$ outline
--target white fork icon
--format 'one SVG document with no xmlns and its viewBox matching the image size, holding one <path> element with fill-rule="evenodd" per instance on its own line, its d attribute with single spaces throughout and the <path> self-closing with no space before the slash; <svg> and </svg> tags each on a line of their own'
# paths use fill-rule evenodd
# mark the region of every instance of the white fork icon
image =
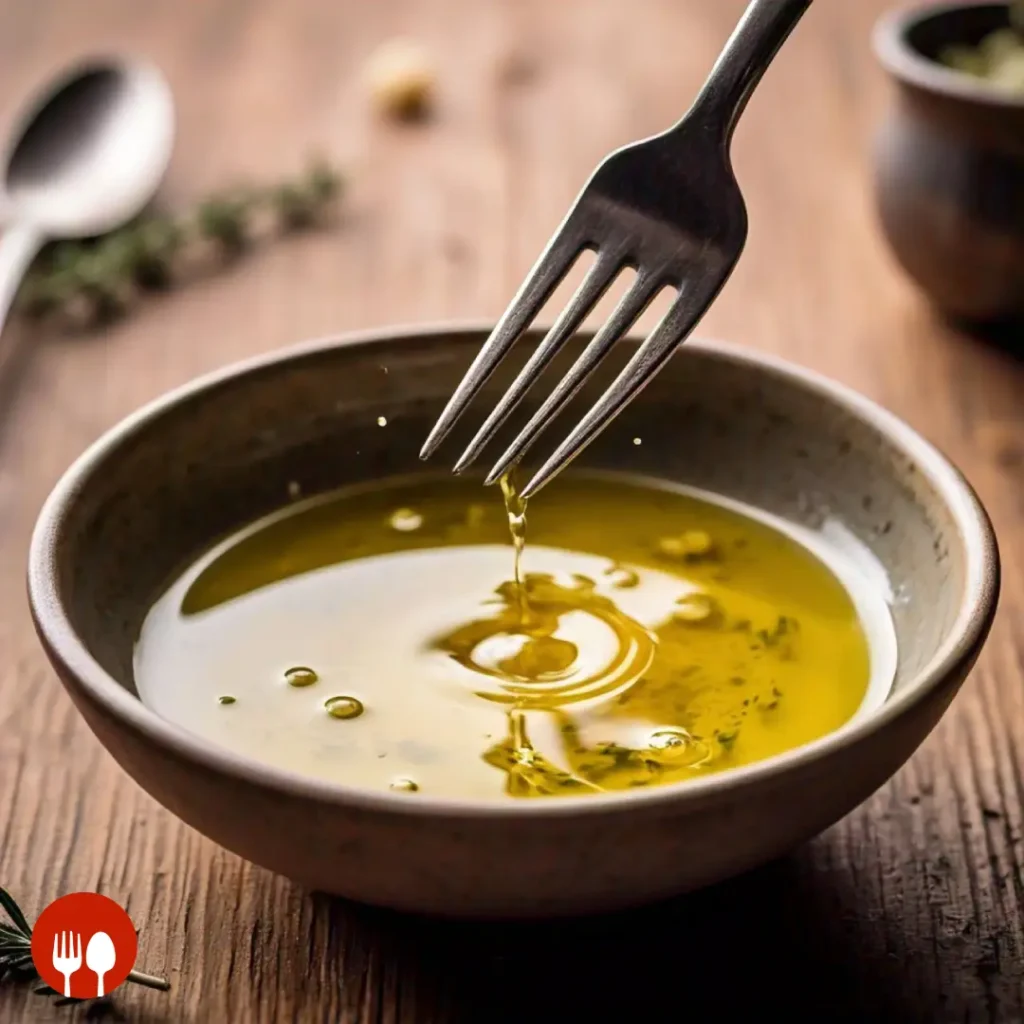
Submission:
<svg viewBox="0 0 1024 1024">
<path fill-rule="evenodd" d="M 81 935 L 71 932 L 61 932 L 59 936 L 59 948 L 57 933 L 54 937 L 53 957 L 52 961 L 55 970 L 63 976 L 65 981 L 63 996 L 70 998 L 70 977 L 82 966 L 82 954 Z M 77 938 L 77 949 L 75 944 Z"/>
</svg>

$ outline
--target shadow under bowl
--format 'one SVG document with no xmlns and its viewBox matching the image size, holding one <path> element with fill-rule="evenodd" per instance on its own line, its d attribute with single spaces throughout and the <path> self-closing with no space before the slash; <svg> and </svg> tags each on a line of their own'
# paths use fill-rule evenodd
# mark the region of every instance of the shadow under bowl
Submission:
<svg viewBox="0 0 1024 1024">
<path fill-rule="evenodd" d="M 829 826 L 871 794 L 897 770 L 933 728 L 974 662 L 994 616 L 999 586 L 998 553 L 988 518 L 969 486 L 943 456 L 892 415 L 837 384 L 769 357 L 719 345 L 689 342 L 579 460 L 588 467 L 637 473 L 708 489 L 812 528 L 835 516 L 884 564 L 897 598 L 892 610 L 901 657 L 892 695 L 879 709 L 816 742 L 772 759 L 695 781 L 638 793 L 488 804 L 358 789 L 285 772 L 215 747 L 152 713 L 135 695 L 132 651 L 144 617 L 170 581 L 220 538 L 287 504 L 295 482 L 307 497 L 353 483 L 423 469 L 417 449 L 487 334 L 487 329 L 440 327 L 322 341 L 232 367 L 177 390 L 133 415 L 93 445 L 59 482 L 40 514 L 29 553 L 29 595 L 39 637 L 77 707 L 111 755 L 147 792 L 186 823 L 233 852 L 309 887 L 400 910 L 464 917 L 541 917 L 635 906 L 710 884 L 772 859 Z M 591 404 L 636 347 L 624 341 L 576 399 L 565 423 Z M 526 337 L 485 388 L 490 407 L 540 338 Z M 467 415 L 443 449 L 434 469 L 450 465 L 470 438 L 476 417 Z M 523 419 L 535 408 L 532 395 L 520 411 Z M 564 354 L 572 360 L 584 337 Z"/>
</svg>

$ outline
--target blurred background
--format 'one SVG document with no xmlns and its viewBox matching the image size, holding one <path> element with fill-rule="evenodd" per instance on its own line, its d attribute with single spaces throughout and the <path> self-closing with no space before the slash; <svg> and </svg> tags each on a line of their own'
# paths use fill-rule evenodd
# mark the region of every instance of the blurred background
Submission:
<svg viewBox="0 0 1024 1024">
<path fill-rule="evenodd" d="M 121 330 L 146 343 L 108 338 L 104 351 L 139 363 L 137 376 L 125 365 L 119 387 L 140 376 L 156 391 L 212 364 L 308 337 L 382 323 L 497 316 L 598 160 L 613 147 L 665 128 L 683 114 L 744 7 L 742 0 L 563 0 L 555 5 L 541 0 L 425 0 L 363 4 L 317 0 L 214 0 L 192 3 L 116 0 L 9 1 L 0 13 L 0 99 L 8 119 L 31 88 L 83 52 L 124 51 L 153 59 L 169 79 L 178 113 L 177 140 L 161 203 L 180 209 L 235 181 L 272 181 L 298 172 L 311 151 L 323 152 L 342 169 L 347 185 L 339 228 L 292 244 L 270 246 L 240 269 L 140 309 Z M 826 344 L 838 318 L 847 337 L 869 336 L 889 312 L 907 307 L 908 289 L 892 272 L 873 223 L 868 171 L 869 139 L 887 84 L 869 56 L 869 30 L 884 3 L 820 4 L 803 22 L 755 95 L 736 138 L 734 163 L 750 209 L 751 229 L 747 252 L 725 294 L 704 323 L 704 333 L 786 352 L 871 389 L 873 373 L 856 349 Z M 378 115 L 365 78 L 376 49 L 396 36 L 420 43 L 436 67 L 435 97 L 428 120 L 408 126 Z M 93 360 L 106 357 L 79 349 L 61 358 Z"/>
<path fill-rule="evenodd" d="M 684 114 L 746 4 L 739 0 L 6 0 L 0 6 L 0 133 L 6 132 L 30 92 L 83 53 L 124 52 L 154 61 L 170 82 L 177 113 L 176 145 L 156 209 L 182 212 L 235 183 L 271 184 L 302 173 L 311 154 L 323 154 L 345 182 L 334 219 L 313 231 L 274 238 L 166 292 L 147 295 L 104 329 L 82 333 L 15 316 L 0 340 L 0 646 L 0 840 L 0 878 L 35 908 L 57 892 L 99 884 L 130 898 L 148 964 L 171 975 L 180 995 L 142 994 L 139 1020 L 325 1020 L 407 1022 L 504 1019 L 515 997 L 522 946 L 458 929 L 435 928 L 307 898 L 283 881 L 239 862 L 175 822 L 123 777 L 87 734 L 43 664 L 24 605 L 21 565 L 38 507 L 59 475 L 92 439 L 140 404 L 204 371 L 304 339 L 386 324 L 494 318 L 501 312 L 596 163 L 614 147 L 666 128 Z M 632 1020 L 633 978 L 646 985 L 643 1007 L 675 1019 L 693 1005 L 729 1021 L 767 1006 L 802 1020 L 1022 1022 L 1021 761 L 1024 748 L 1020 629 L 1004 614 L 967 693 L 912 764 L 862 809 L 785 864 L 670 912 L 597 929 L 605 953 L 591 958 L 586 929 L 556 934 L 584 986 L 557 1015 L 516 1019 Z M 779 354 L 836 377 L 903 416 L 962 465 L 994 516 L 1008 564 L 1003 606 L 1020 602 L 1022 441 L 1019 395 L 1024 378 L 1010 343 L 984 343 L 941 318 L 899 267 L 880 230 L 872 184 L 872 146 L 895 90 L 872 53 L 871 28 L 893 6 L 883 0 L 815 3 L 760 84 L 737 131 L 733 158 L 751 218 L 746 254 L 697 333 Z M 415 42 L 432 68 L 427 116 L 407 123 L 381 110 L 369 80 L 379 48 L 398 37 Z M 51 1011 L 0 992 L 0 1019 L 49 1020 Z M 687 946 L 690 987 L 680 995 L 675 947 L 681 929 L 698 939 Z M 650 937 L 650 956 L 620 950 L 621 929 Z M 1024 209 L 1006 195 L 1007 220 Z"/>
</svg>

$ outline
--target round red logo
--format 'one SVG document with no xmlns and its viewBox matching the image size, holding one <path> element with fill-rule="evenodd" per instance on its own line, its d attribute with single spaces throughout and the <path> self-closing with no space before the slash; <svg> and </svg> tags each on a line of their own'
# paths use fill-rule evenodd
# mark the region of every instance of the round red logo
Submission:
<svg viewBox="0 0 1024 1024">
<path fill-rule="evenodd" d="M 125 910 L 108 897 L 96 893 L 80 892 L 63 896 L 47 906 L 40 915 L 32 931 L 31 952 L 33 963 L 42 980 L 59 994 L 79 999 L 90 999 L 107 995 L 124 982 L 135 963 L 137 955 L 137 936 L 133 923 Z"/>
</svg>

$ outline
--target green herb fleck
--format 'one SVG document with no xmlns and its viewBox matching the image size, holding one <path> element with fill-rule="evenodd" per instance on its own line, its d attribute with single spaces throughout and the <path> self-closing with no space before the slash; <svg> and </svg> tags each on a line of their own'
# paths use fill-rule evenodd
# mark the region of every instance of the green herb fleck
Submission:
<svg viewBox="0 0 1024 1024">
<path fill-rule="evenodd" d="M 725 752 L 730 752 L 733 748 L 738 735 L 738 729 L 731 729 L 733 730 L 719 731 L 715 737 Z"/>
</svg>

